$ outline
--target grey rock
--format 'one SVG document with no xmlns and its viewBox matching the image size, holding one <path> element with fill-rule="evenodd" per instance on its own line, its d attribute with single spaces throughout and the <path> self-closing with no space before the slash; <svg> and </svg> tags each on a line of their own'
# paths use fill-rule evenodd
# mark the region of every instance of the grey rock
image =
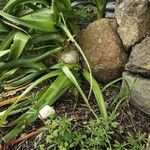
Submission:
<svg viewBox="0 0 150 150">
<path fill-rule="evenodd" d="M 101 82 L 108 82 L 112 80 L 121 76 L 122 74 L 122 70 L 123 70 L 128 58 L 126 52 L 123 47 L 122 42 L 117 32 L 117 25 L 115 19 L 100 19 L 96 21 L 95 21 L 88 26 L 83 32 L 80 39 L 81 46 L 88 61 L 91 67 L 94 77 Z M 85 62 L 83 62 L 84 66 L 86 66 Z"/>
<path fill-rule="evenodd" d="M 145 37 L 150 34 L 150 10 L 148 4 L 148 0 L 117 0 L 116 5 L 117 3 L 115 13 L 118 25 L 119 25 L 118 32 L 122 40 L 125 47 L 126 48 L 128 49 L 135 44 L 140 41 Z"/>
<path fill-rule="evenodd" d="M 113 18 L 111 19 L 115 18 L 115 16 L 114 12 L 109 11 L 105 14 L 105 18 Z"/>
<path fill-rule="evenodd" d="M 132 104 L 139 108 L 144 112 L 149 115 L 150 115 L 150 80 L 148 79 L 146 79 L 138 77 L 132 75 L 127 72 L 124 72 L 123 75 L 123 77 L 127 82 L 130 87 L 132 87 L 131 101 L 130 99 L 131 104 Z M 127 87 L 126 86 L 125 82 L 123 82 L 123 88 Z"/>
<path fill-rule="evenodd" d="M 149 36 L 145 38 L 141 43 L 134 46 L 131 52 L 131 54 L 129 58 L 129 62 L 126 64 L 125 69 L 130 72 L 135 74 L 139 74 L 143 76 L 149 76 L 150 74 L 150 36 Z"/>
<path fill-rule="evenodd" d="M 106 6 L 106 12 L 107 10 L 110 11 L 114 11 L 115 7 L 115 2 L 108 2 Z"/>
<path fill-rule="evenodd" d="M 106 6 L 105 13 L 105 17 L 108 18 L 115 18 L 115 12 L 114 14 L 115 8 L 115 1 L 112 2 L 110 1 L 109 0 Z"/>
</svg>

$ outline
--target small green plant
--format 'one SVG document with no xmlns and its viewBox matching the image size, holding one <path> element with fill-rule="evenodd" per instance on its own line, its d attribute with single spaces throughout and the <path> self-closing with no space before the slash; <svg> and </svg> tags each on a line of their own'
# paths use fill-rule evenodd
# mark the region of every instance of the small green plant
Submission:
<svg viewBox="0 0 150 150">
<path fill-rule="evenodd" d="M 116 129 L 119 125 L 119 123 L 115 120 L 111 118 L 110 117 L 107 121 L 102 118 L 99 118 L 99 120 L 95 120 L 89 121 L 85 128 L 86 139 L 84 139 L 84 142 L 80 145 L 81 149 L 81 150 L 85 150 L 89 149 L 94 150 L 101 150 L 107 148 L 109 148 L 111 150 L 113 149 L 111 143 L 113 139 L 114 129 Z"/>
<path fill-rule="evenodd" d="M 56 150 L 68 150 L 72 148 L 74 148 L 75 149 L 83 139 L 85 137 L 78 132 L 74 131 L 73 127 L 71 123 L 71 120 L 67 119 L 67 117 L 65 116 L 63 117 L 58 117 L 54 119 L 49 119 L 45 122 L 46 128 L 45 127 L 45 132 L 42 133 L 37 136 L 34 142 L 34 148 L 36 149 L 45 150 L 43 149 Z"/>
<path fill-rule="evenodd" d="M 45 129 L 42 133 L 38 135 L 34 141 L 34 148 L 42 150 L 46 149 L 53 150 L 70 150 L 74 149 L 85 150 L 104 150 L 102 149 L 111 150 L 145 150 L 146 147 L 147 135 L 146 133 L 142 133 L 139 131 L 135 136 L 134 134 L 129 132 L 125 133 L 124 131 L 124 127 L 121 126 L 117 121 L 117 116 L 112 117 L 112 115 L 107 121 L 100 117 L 99 120 L 95 119 L 90 121 L 84 126 L 83 127 L 82 132 L 76 131 L 76 127 L 75 129 L 73 125 L 72 126 L 71 119 L 69 119 L 65 116 L 66 117 L 57 117 L 54 119 L 48 119 L 45 124 L 46 125 Z M 124 135 L 123 136 L 123 140 L 121 139 L 116 139 L 116 134 Z"/>
<path fill-rule="evenodd" d="M 115 141 L 115 144 L 114 142 L 113 146 L 115 150 L 144 150 L 146 149 L 147 135 L 146 133 L 141 133 L 140 131 L 135 135 L 133 135 L 133 133 L 128 132 L 126 136 L 124 141 L 123 142 Z"/>
<path fill-rule="evenodd" d="M 47 120 L 45 124 L 46 124 L 45 132 L 42 133 L 37 136 L 35 140 L 34 145 L 35 149 L 42 149 L 40 150 L 46 149 L 50 149 L 57 150 L 55 149 L 64 150 L 68 150 L 78 148 L 76 149 L 86 150 L 90 149 L 93 150 L 99 150 L 110 146 L 111 148 L 110 141 L 112 138 L 113 132 L 113 128 L 117 128 L 118 124 L 117 122 L 111 122 L 110 124 L 105 119 L 105 121 L 101 118 L 98 119 L 100 120 L 93 120 L 87 123 L 83 130 L 85 132 L 81 133 L 76 131 L 75 130 L 71 123 L 71 120 L 67 119 L 66 116 L 64 117 L 58 117 L 53 120 L 51 119 Z"/>
</svg>

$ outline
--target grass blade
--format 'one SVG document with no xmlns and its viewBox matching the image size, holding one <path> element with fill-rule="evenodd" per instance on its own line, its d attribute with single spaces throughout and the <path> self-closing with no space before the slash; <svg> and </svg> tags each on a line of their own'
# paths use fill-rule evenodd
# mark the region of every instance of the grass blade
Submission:
<svg viewBox="0 0 150 150">
<path fill-rule="evenodd" d="M 0 82 L 4 80 L 5 79 L 6 79 L 10 76 L 14 74 L 18 69 L 13 69 L 11 70 L 6 72 L 0 76 Z"/>
<path fill-rule="evenodd" d="M 93 77 L 92 80 L 93 84 L 92 85 L 92 89 L 94 93 L 97 103 L 99 107 L 99 109 L 103 118 L 106 119 L 108 119 L 108 116 L 105 103 L 102 92 L 100 89 L 99 85 L 95 79 Z M 88 73 L 84 68 L 82 73 L 86 80 L 90 83 L 90 73 Z"/>
<path fill-rule="evenodd" d="M 86 104 L 89 108 L 96 118 L 97 118 L 97 116 L 90 106 L 90 105 L 87 98 L 84 93 L 77 81 L 76 79 L 70 70 L 67 66 L 63 66 L 62 69 L 65 74 L 75 86 L 78 90 L 84 100 Z"/>
<path fill-rule="evenodd" d="M 112 81 L 106 85 L 105 86 L 102 90 L 102 92 L 106 90 L 107 88 L 116 83 L 122 80 L 122 78 L 117 78 L 119 79 L 116 79 Z"/>
</svg>

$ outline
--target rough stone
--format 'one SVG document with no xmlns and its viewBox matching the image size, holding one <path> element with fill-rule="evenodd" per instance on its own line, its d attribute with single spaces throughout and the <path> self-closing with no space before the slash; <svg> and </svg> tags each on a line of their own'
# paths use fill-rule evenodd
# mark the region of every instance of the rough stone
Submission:
<svg viewBox="0 0 150 150">
<path fill-rule="evenodd" d="M 141 109 L 141 110 L 149 115 L 150 115 L 150 81 L 149 79 L 145 79 L 140 77 L 134 76 L 128 73 L 129 72 L 124 72 L 123 75 L 123 77 L 127 82 L 130 87 L 132 87 L 132 91 L 131 98 L 130 102 L 137 107 Z M 125 84 L 126 85 L 123 81 L 123 88 L 125 88 Z"/>
<path fill-rule="evenodd" d="M 115 20 L 111 19 L 100 19 L 90 24 L 83 32 L 80 39 L 81 46 L 90 65 L 94 76 L 96 78 L 100 81 L 103 82 L 108 82 L 112 80 L 121 76 L 122 72 L 127 61 L 127 55 L 123 47 L 122 42 L 117 32 L 117 25 Z"/>
<path fill-rule="evenodd" d="M 148 5 L 148 0 L 117 0 L 117 4 L 115 12 L 116 17 L 118 25 L 119 25 L 118 32 L 121 38 L 126 49 L 127 49 L 134 45 L 145 37 L 150 34 L 150 10 Z"/>
<path fill-rule="evenodd" d="M 150 74 L 150 36 L 148 37 L 146 37 L 141 43 L 134 46 L 131 52 L 131 54 L 129 58 L 129 62 L 127 63 L 125 67 L 127 71 L 128 71 L 135 74 L 141 74 L 143 76 L 149 76 Z"/>
</svg>

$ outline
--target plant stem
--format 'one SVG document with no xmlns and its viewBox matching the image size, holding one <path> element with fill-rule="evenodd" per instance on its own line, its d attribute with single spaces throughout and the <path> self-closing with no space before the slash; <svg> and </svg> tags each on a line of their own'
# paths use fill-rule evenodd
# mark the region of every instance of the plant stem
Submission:
<svg viewBox="0 0 150 150">
<path fill-rule="evenodd" d="M 37 130 L 30 133 L 24 136 L 18 138 L 18 139 L 10 141 L 9 143 L 6 143 L 6 145 L 13 145 L 25 140 L 26 140 L 34 136 L 39 134 L 40 133 L 44 131 L 44 127 L 38 129 Z"/>
<path fill-rule="evenodd" d="M 91 68 L 87 59 L 83 52 L 83 51 L 79 45 L 75 40 L 70 32 L 66 26 L 62 24 L 60 24 L 60 26 L 64 31 L 68 37 L 74 44 L 81 54 L 87 66 L 90 73 L 90 89 L 88 99 L 90 98 L 92 87 L 92 73 Z"/>
<path fill-rule="evenodd" d="M 106 5 L 108 1 L 109 0 L 95 0 L 96 6 L 97 4 L 98 17 L 100 20 L 104 15 L 104 11 L 106 7 Z"/>
</svg>

